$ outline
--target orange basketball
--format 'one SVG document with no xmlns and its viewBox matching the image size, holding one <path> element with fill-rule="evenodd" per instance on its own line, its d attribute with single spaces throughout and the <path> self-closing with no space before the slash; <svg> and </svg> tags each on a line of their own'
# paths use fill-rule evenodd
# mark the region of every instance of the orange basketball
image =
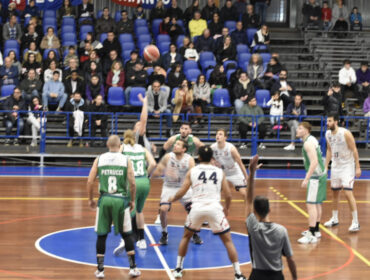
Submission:
<svg viewBox="0 0 370 280">
<path fill-rule="evenodd" d="M 158 48 L 154 45 L 149 45 L 145 47 L 143 53 L 144 59 L 149 62 L 153 62 L 157 61 L 160 57 L 160 53 Z"/>
</svg>

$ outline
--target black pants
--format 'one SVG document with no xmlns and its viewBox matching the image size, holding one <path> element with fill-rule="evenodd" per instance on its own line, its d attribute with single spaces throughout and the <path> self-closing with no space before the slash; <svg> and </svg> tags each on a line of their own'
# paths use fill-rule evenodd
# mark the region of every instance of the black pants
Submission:
<svg viewBox="0 0 370 280">
<path fill-rule="evenodd" d="M 256 269 L 252 269 L 252 271 L 250 275 L 249 280 L 284 280 L 284 275 L 283 277 L 282 271 L 261 270 Z"/>
<path fill-rule="evenodd" d="M 239 124 L 239 128 L 240 138 L 243 139 L 247 139 L 247 135 L 248 131 L 252 128 L 247 124 L 245 124 L 241 122 Z M 259 139 L 263 139 L 265 138 L 266 130 L 266 126 L 262 123 L 258 125 L 258 133 Z"/>
<path fill-rule="evenodd" d="M 91 123 L 91 137 L 97 137 L 97 130 L 100 129 L 101 133 L 101 137 L 107 137 L 107 122 L 102 121 L 100 126 L 96 125 L 96 123 L 94 122 Z"/>
<path fill-rule="evenodd" d="M 208 105 L 207 101 L 200 99 L 196 99 L 193 101 L 193 105 L 195 109 L 195 113 L 202 113 L 207 113 L 207 105 Z M 196 116 L 197 118 L 201 118 L 201 116 Z M 199 107 L 202 110 L 199 112 Z"/>
</svg>

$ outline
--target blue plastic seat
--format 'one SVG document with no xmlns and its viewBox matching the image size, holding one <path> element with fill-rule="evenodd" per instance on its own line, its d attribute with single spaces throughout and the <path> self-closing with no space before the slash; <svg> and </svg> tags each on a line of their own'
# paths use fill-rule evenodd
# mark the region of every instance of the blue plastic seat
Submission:
<svg viewBox="0 0 370 280">
<path fill-rule="evenodd" d="M 170 48 L 170 42 L 160 42 L 156 44 L 158 45 L 157 46 L 158 48 L 160 53 L 163 54 L 167 52 L 169 52 Z"/>
<path fill-rule="evenodd" d="M 207 69 L 211 67 L 212 68 L 214 68 L 216 65 L 216 61 L 214 60 L 206 60 L 208 61 L 203 61 L 201 64 L 201 66 L 203 73 L 206 73 Z"/>
<path fill-rule="evenodd" d="M 82 25 L 80 28 L 80 40 L 83 40 L 82 35 L 85 34 L 85 35 L 89 32 L 93 33 L 94 31 L 94 27 L 91 25 Z"/>
<path fill-rule="evenodd" d="M 121 19 L 121 11 L 116 11 L 115 16 L 114 18 L 116 22 L 119 22 Z"/>
<path fill-rule="evenodd" d="M 55 23 L 49 23 L 47 24 L 43 24 L 43 30 L 44 34 L 46 34 L 49 27 L 52 27 L 54 31 L 55 34 L 57 30 L 57 24 Z"/>
<path fill-rule="evenodd" d="M 229 93 L 227 89 L 219 88 L 214 91 L 213 96 L 212 104 L 216 107 L 224 108 L 229 107 L 231 107 L 231 105 Z"/>
<path fill-rule="evenodd" d="M 185 62 L 184 60 L 183 67 L 183 71 L 185 72 L 189 70 L 190 69 L 199 69 L 198 64 L 196 61 L 190 60 L 186 60 Z"/>
<path fill-rule="evenodd" d="M 135 28 L 144 26 L 147 27 L 147 20 L 145 19 L 136 19 L 134 22 L 134 26 Z"/>
<path fill-rule="evenodd" d="M 126 49 L 121 48 L 123 49 L 121 54 L 123 59 L 123 60 L 127 60 L 130 59 L 131 54 L 132 50 Z"/>
<path fill-rule="evenodd" d="M 185 75 L 188 81 L 192 82 L 196 82 L 198 78 L 198 77 L 201 73 L 202 72 L 198 69 L 190 69 L 186 71 L 184 71 L 185 73 Z"/>
<path fill-rule="evenodd" d="M 254 36 L 257 31 L 257 29 L 255 28 L 248 28 L 246 31 L 246 33 L 249 45 L 251 45 L 252 42 L 254 38 Z"/>
<path fill-rule="evenodd" d="M 59 60 L 59 53 L 58 49 L 45 49 L 43 55 L 43 59 L 46 59 L 48 55 L 48 54 L 50 51 L 54 51 L 58 60 Z"/>
<path fill-rule="evenodd" d="M 124 92 L 123 88 L 119 87 L 110 87 L 108 91 L 108 95 L 107 100 L 109 105 L 116 106 L 120 106 L 125 105 L 125 99 Z"/>
<path fill-rule="evenodd" d="M 270 91 L 265 89 L 260 89 L 256 90 L 255 94 L 257 102 L 257 105 L 263 108 L 266 108 L 270 106 L 267 106 L 267 103 L 270 99 Z"/>
<path fill-rule="evenodd" d="M 19 49 L 20 47 L 20 46 L 17 40 L 8 39 L 10 40 L 6 40 L 4 44 L 4 49 L 10 48 L 14 48 Z"/>
<path fill-rule="evenodd" d="M 200 64 L 204 61 L 215 60 L 215 56 L 214 56 L 213 52 L 209 52 L 207 51 L 205 52 L 201 52 L 199 56 L 199 60 Z"/>
<path fill-rule="evenodd" d="M 150 34 L 149 30 L 147 26 L 140 26 L 136 28 L 135 31 L 136 36 L 139 36 L 145 34 L 149 34 L 150 36 Z"/>
<path fill-rule="evenodd" d="M 61 32 L 62 34 L 67 33 L 75 33 L 76 31 L 75 26 L 73 25 L 62 25 Z"/>
<path fill-rule="evenodd" d="M 260 55 L 263 61 L 263 63 L 267 63 L 269 62 L 271 58 L 271 54 L 269 53 L 260 53 Z"/>
<path fill-rule="evenodd" d="M 101 18 L 103 14 L 103 10 L 98 10 L 97 13 L 97 19 Z"/>
<path fill-rule="evenodd" d="M 206 77 L 207 83 L 209 81 L 211 74 L 212 73 L 214 69 L 210 69 L 206 70 Z"/>
<path fill-rule="evenodd" d="M 230 78 L 232 74 L 233 73 L 237 70 L 235 69 L 229 69 L 226 73 L 228 83 L 230 80 Z"/>
<path fill-rule="evenodd" d="M 176 92 L 176 91 L 180 88 L 177 87 L 173 88 L 171 96 L 171 100 L 175 98 Z"/>
<path fill-rule="evenodd" d="M 143 87 L 133 87 L 130 92 L 129 103 L 130 105 L 135 106 L 142 106 L 142 102 L 139 100 L 138 95 L 141 94 L 144 98 L 147 90 Z"/>
<path fill-rule="evenodd" d="M 62 36 L 62 46 L 66 46 L 75 45 L 77 44 L 76 34 L 74 33 L 63 33 Z"/>
<path fill-rule="evenodd" d="M 156 38 L 159 33 L 159 28 L 162 21 L 162 19 L 154 19 L 152 22 L 152 33 L 155 38 Z"/>
<path fill-rule="evenodd" d="M 167 34 L 159 34 L 156 38 L 156 40 L 157 44 L 163 42 L 169 42 L 170 44 L 171 40 L 171 39 L 169 35 Z"/>
<path fill-rule="evenodd" d="M 5 48 L 4 51 L 4 57 L 8 56 L 8 55 L 10 51 L 14 51 L 15 53 L 15 57 L 16 55 L 17 60 L 19 60 L 19 49 L 17 48 Z"/>
<path fill-rule="evenodd" d="M 264 52 L 268 52 L 268 49 L 266 45 L 262 44 L 258 44 L 257 46 L 256 44 L 253 48 L 253 53 L 258 52 L 256 51 L 261 52 L 263 53 Z"/>
<path fill-rule="evenodd" d="M 52 9 L 48 10 L 44 10 L 43 14 L 43 18 L 45 19 L 48 18 L 52 18 L 56 19 L 56 10 L 51 10 Z"/>
<path fill-rule="evenodd" d="M 76 25 L 75 20 L 75 18 L 73 17 L 63 17 L 62 22 L 62 26 L 70 26 L 68 25 L 74 26 Z"/>
<path fill-rule="evenodd" d="M 249 47 L 247 45 L 243 44 L 238 44 L 236 47 L 236 49 L 238 54 L 243 53 L 250 53 Z"/>
<path fill-rule="evenodd" d="M 185 36 L 186 35 L 179 35 L 176 40 L 176 44 L 178 50 L 179 49 L 183 46 L 183 40 Z"/>
<path fill-rule="evenodd" d="M 129 33 L 123 33 L 119 35 L 119 40 L 121 44 L 129 42 L 134 42 L 133 37 L 133 35 Z"/>
<path fill-rule="evenodd" d="M 238 54 L 238 61 L 239 67 L 242 67 L 240 68 L 244 67 L 246 62 L 250 62 L 249 61 L 251 57 L 251 54 L 249 53 L 240 53 L 242 54 Z"/>
<path fill-rule="evenodd" d="M 226 60 L 228 61 L 224 61 L 223 66 L 226 72 L 226 70 L 229 64 L 233 64 L 235 65 L 235 69 L 237 68 L 238 64 L 236 61 L 232 60 Z"/>
<path fill-rule="evenodd" d="M 13 95 L 14 88 L 17 86 L 13 85 L 3 85 L 1 88 L 1 97 L 6 97 L 11 95 L 12 93 Z"/>
<path fill-rule="evenodd" d="M 130 52 L 135 49 L 135 44 L 132 42 L 124 42 L 126 43 L 122 43 L 121 46 L 122 50 L 124 51 L 129 50 Z"/>
<path fill-rule="evenodd" d="M 100 37 L 99 41 L 102 43 L 107 39 L 108 33 L 102 33 L 101 35 L 100 33 Z"/>
<path fill-rule="evenodd" d="M 151 35 L 149 34 L 142 34 L 138 36 L 138 42 L 140 43 L 144 42 L 151 43 L 152 39 Z"/>
<path fill-rule="evenodd" d="M 225 21 L 224 23 L 224 27 L 227 27 L 229 29 L 229 33 L 230 33 L 236 29 L 236 21 L 228 20 L 230 21 Z"/>
</svg>

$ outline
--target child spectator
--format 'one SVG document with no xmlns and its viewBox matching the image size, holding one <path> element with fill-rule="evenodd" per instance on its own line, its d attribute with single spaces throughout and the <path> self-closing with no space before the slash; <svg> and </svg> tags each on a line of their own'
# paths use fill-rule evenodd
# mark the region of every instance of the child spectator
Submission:
<svg viewBox="0 0 370 280">
<path fill-rule="evenodd" d="M 279 119 L 282 120 L 283 111 L 283 102 L 280 98 L 280 93 L 279 91 L 275 91 L 272 95 L 270 100 L 267 103 L 268 106 L 272 106 L 270 108 L 270 123 L 274 130 L 280 129 L 282 128 L 281 121 L 279 124 Z"/>
<path fill-rule="evenodd" d="M 69 60 L 73 58 L 73 59 L 77 60 L 76 61 L 78 65 L 79 59 L 78 61 L 78 56 L 76 54 L 76 50 L 74 46 L 69 46 L 69 50 L 67 55 L 65 56 L 64 61 L 64 67 L 68 67 L 69 63 Z"/>
<path fill-rule="evenodd" d="M 361 13 L 358 12 L 358 8 L 356 7 L 354 7 L 350 15 L 350 30 L 353 31 L 362 31 L 362 18 Z"/>
<path fill-rule="evenodd" d="M 328 1 L 323 1 L 323 7 L 321 13 L 322 20 L 323 24 L 323 28 L 326 32 L 327 31 L 330 29 L 331 25 L 332 15 L 332 11 L 328 4 Z"/>
</svg>

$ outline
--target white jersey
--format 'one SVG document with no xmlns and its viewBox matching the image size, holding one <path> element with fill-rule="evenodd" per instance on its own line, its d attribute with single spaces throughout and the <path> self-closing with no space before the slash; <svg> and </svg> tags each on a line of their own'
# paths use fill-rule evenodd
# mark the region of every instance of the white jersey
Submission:
<svg viewBox="0 0 370 280">
<path fill-rule="evenodd" d="M 353 165 L 354 163 L 354 159 L 353 152 L 349 149 L 346 141 L 345 136 L 346 129 L 341 127 L 339 127 L 337 133 L 333 135 L 331 130 L 327 130 L 326 133 L 326 139 L 329 143 L 331 148 L 332 156 L 331 161 L 332 159 L 332 167 L 334 168 L 338 168 L 344 165 Z"/>
<path fill-rule="evenodd" d="M 220 166 L 224 171 L 226 176 L 232 176 L 240 173 L 241 171 L 239 166 L 234 159 L 231 153 L 231 149 L 235 146 L 234 145 L 228 142 L 226 142 L 224 148 L 222 149 L 219 148 L 217 142 L 213 144 L 212 143 L 211 147 L 213 151 L 213 156 L 216 161 L 220 164 Z"/>
<path fill-rule="evenodd" d="M 192 203 L 205 203 L 220 202 L 221 198 L 221 190 L 223 175 L 223 171 L 219 168 L 210 164 L 200 164 L 195 167 L 191 169 L 190 173 L 192 193 Z"/>
<path fill-rule="evenodd" d="M 181 160 L 178 160 L 173 152 L 169 152 L 169 159 L 167 163 L 165 174 L 164 183 L 163 187 L 174 188 L 180 188 L 185 178 L 186 173 L 188 172 L 189 168 L 190 159 L 193 158 L 188 154 L 184 153 L 184 154 Z"/>
</svg>

